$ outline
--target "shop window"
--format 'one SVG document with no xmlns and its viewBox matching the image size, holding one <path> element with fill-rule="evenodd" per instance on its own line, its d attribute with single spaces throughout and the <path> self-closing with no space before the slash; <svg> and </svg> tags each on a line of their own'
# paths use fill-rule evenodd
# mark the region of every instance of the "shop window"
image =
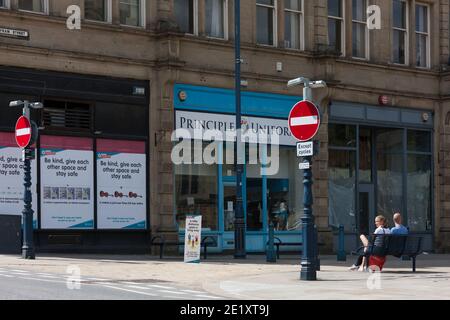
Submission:
<svg viewBox="0 0 450 320">
<path fill-rule="evenodd" d="M 120 0 L 119 4 L 120 16 L 120 24 L 123 25 L 139 27 L 145 25 L 145 0 Z"/>
<path fill-rule="evenodd" d="M 285 48 L 299 49 L 303 49 L 303 15 L 302 0 L 285 0 L 285 28 L 284 33 L 285 37 L 284 40 Z"/>
<path fill-rule="evenodd" d="M 85 12 L 85 19 L 95 21 L 107 22 L 111 22 L 111 12 L 112 0 L 85 0 L 85 4 L 84 8 Z"/>
<path fill-rule="evenodd" d="M 298 171 L 298 160 L 295 148 L 281 147 L 279 152 L 279 169 L 278 174 L 267 176 L 267 190 L 268 220 L 273 219 L 275 226 L 275 230 L 280 231 L 292 231 L 301 229 L 301 217 L 303 214 L 303 177 Z"/>
<path fill-rule="evenodd" d="M 247 219 L 246 223 L 248 231 L 261 231 L 263 228 L 263 221 L 264 217 L 263 208 L 263 177 L 261 174 L 261 163 L 258 161 L 250 161 L 254 156 L 258 154 L 258 149 L 262 152 L 262 147 L 255 144 L 247 144 L 246 176 L 247 206 L 246 213 L 247 211 Z"/>
<path fill-rule="evenodd" d="M 339 150 L 329 149 L 329 161 L 328 165 L 329 169 L 329 191 L 329 225 L 336 226 L 343 225 L 345 230 L 350 231 L 354 231 L 356 226 L 355 207 L 356 161 L 356 152 L 353 150 Z"/>
<path fill-rule="evenodd" d="M 110 134 L 128 136 L 148 137 L 148 117 L 147 113 L 148 107 L 136 105 L 121 104 L 113 103 L 97 102 L 95 106 L 95 132 L 101 134 Z"/>
<path fill-rule="evenodd" d="M 431 155 L 419 155 L 409 154 L 407 161 L 408 165 L 407 188 L 407 214 L 408 220 L 407 224 L 411 232 L 412 231 L 422 231 L 431 230 L 432 215 L 431 214 Z"/>
<path fill-rule="evenodd" d="M 176 220 L 181 232 L 185 227 L 185 216 L 191 214 L 202 215 L 202 229 L 206 231 L 214 230 L 218 230 L 218 218 L 217 199 L 218 195 L 217 184 L 217 165 L 197 164 L 181 164 L 175 166 L 175 202 Z M 196 152 L 193 147 L 192 155 Z"/>
<path fill-rule="evenodd" d="M 369 128 L 364 128 L 360 127 L 359 134 L 359 183 L 372 183 L 372 130 Z"/>
<path fill-rule="evenodd" d="M 333 124 L 329 124 L 329 142 L 330 146 L 341 147 L 356 147 L 356 126 L 349 125 Z"/>
<path fill-rule="evenodd" d="M 228 0 L 205 0 L 205 24 L 206 32 L 207 36 L 217 38 L 227 39 L 228 37 L 227 31 L 228 23 Z"/>
<path fill-rule="evenodd" d="M 328 0 L 328 42 L 329 48 L 339 55 L 344 55 L 344 23 L 343 6 L 344 4 L 342 0 Z"/>
<path fill-rule="evenodd" d="M 276 45 L 276 5 L 274 0 L 257 0 L 257 24 L 256 28 L 257 32 L 257 43 L 260 44 L 274 46 Z"/>
<path fill-rule="evenodd" d="M 42 114 L 42 125 L 47 129 L 63 129 L 81 131 L 91 131 L 93 127 L 92 122 L 92 109 L 90 104 L 73 102 L 52 100 L 44 100 L 44 108 Z"/>
<path fill-rule="evenodd" d="M 408 152 L 431 152 L 431 136 L 430 132 L 427 131 L 409 130 L 407 135 L 408 139 L 407 142 Z"/>
<path fill-rule="evenodd" d="M 42 13 L 48 13 L 48 0 L 19 0 L 18 5 L 19 10 L 29 11 L 33 12 Z"/>
<path fill-rule="evenodd" d="M 403 154 L 392 154 L 380 152 L 377 152 L 377 205 L 378 213 L 386 216 L 390 216 L 396 212 L 403 212 Z"/>
<path fill-rule="evenodd" d="M 393 152 L 394 153 L 399 153 L 403 152 L 403 129 L 377 129 L 376 137 L 377 141 L 377 153 L 384 152 L 389 153 Z"/>
<path fill-rule="evenodd" d="M 185 33 L 198 35 L 197 24 L 197 9 L 198 7 L 197 0 L 174 0 L 174 6 L 175 18 L 179 27 L 180 31 Z"/>
<path fill-rule="evenodd" d="M 402 0 L 393 0 L 393 62 L 399 64 L 408 64 L 408 19 L 407 17 L 408 13 L 408 9 L 406 1 Z"/>
<path fill-rule="evenodd" d="M 352 13 L 353 17 L 352 22 L 352 29 L 353 33 L 352 46 L 353 49 L 352 56 L 356 58 L 368 59 L 369 35 L 367 25 L 367 18 L 366 14 L 367 6 L 367 0 L 353 0 Z"/>
</svg>

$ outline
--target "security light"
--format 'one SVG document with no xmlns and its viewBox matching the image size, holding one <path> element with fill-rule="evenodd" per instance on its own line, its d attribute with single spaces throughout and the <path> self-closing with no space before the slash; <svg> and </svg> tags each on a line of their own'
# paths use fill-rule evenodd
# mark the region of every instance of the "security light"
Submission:
<svg viewBox="0 0 450 320">
<path fill-rule="evenodd" d="M 310 87 L 313 88 L 325 88 L 327 86 L 325 82 L 322 80 L 318 80 L 320 81 L 313 81 L 310 83 Z"/>
<path fill-rule="evenodd" d="M 24 102 L 19 100 L 17 101 L 12 101 L 9 103 L 9 107 L 16 107 L 23 106 L 24 104 Z"/>
</svg>

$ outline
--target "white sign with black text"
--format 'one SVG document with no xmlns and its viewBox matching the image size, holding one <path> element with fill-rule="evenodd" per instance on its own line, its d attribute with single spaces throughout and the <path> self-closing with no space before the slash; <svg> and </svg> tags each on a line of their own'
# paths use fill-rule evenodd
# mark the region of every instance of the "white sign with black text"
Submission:
<svg viewBox="0 0 450 320">
<path fill-rule="evenodd" d="M 193 215 L 191 216 L 186 216 L 185 231 L 184 263 L 200 263 L 201 239 L 201 235 L 202 215 Z"/>
<path fill-rule="evenodd" d="M 313 156 L 313 142 L 311 141 L 307 142 L 301 142 L 297 143 L 297 157 Z"/>
</svg>

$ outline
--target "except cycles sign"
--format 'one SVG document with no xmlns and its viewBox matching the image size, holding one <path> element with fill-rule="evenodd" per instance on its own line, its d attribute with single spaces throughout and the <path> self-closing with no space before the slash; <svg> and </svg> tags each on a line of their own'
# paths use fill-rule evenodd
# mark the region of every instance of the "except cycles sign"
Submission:
<svg viewBox="0 0 450 320">
<path fill-rule="evenodd" d="M 316 134 L 319 128 L 320 124 L 320 116 L 318 108 L 311 102 L 307 100 L 305 100 L 297 103 L 291 110 L 289 116 L 288 122 L 290 130 L 292 134 L 295 138 L 301 142 L 307 141 L 312 139 Z"/>
</svg>

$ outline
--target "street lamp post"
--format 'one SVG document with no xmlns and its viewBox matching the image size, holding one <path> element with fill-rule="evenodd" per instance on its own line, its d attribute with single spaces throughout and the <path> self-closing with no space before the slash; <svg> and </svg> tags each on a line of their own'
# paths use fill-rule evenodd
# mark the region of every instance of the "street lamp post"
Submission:
<svg viewBox="0 0 450 320">
<path fill-rule="evenodd" d="M 240 52 L 240 0 L 235 0 L 235 85 L 236 107 L 236 146 L 237 152 L 235 153 L 236 183 L 236 201 L 235 226 L 235 251 L 234 258 L 239 259 L 246 259 L 245 238 L 245 220 L 243 207 L 242 186 L 243 162 L 243 158 L 245 154 L 243 151 L 241 137 L 241 64 L 242 62 Z"/>
<path fill-rule="evenodd" d="M 24 168 L 24 208 L 22 212 L 23 216 L 23 235 L 22 258 L 27 259 L 35 259 L 35 253 L 33 241 L 33 222 L 32 197 L 31 188 L 32 184 L 31 179 L 31 160 L 33 157 L 33 151 L 31 146 L 37 138 L 37 127 L 32 121 L 32 141 L 22 150 L 23 154 Z M 39 102 L 31 103 L 27 101 L 11 101 L 9 105 L 11 107 L 16 107 L 23 106 L 23 115 L 29 119 L 30 119 L 30 108 L 39 109 L 43 107 L 42 103 Z"/>
<path fill-rule="evenodd" d="M 300 279 L 303 280 L 317 280 L 317 264 L 318 260 L 317 253 L 317 239 L 315 236 L 314 219 L 312 206 L 313 202 L 312 186 L 313 182 L 313 176 L 311 168 L 312 156 L 304 157 L 304 161 L 309 163 L 309 168 L 304 170 L 304 178 L 303 182 L 304 186 L 304 214 L 301 219 L 302 221 L 303 248 Z M 323 81 L 311 81 L 307 78 L 300 77 L 289 81 L 287 86 L 290 87 L 302 84 L 304 85 L 303 94 L 303 99 L 312 102 L 312 88 L 321 88 L 326 87 L 326 83 Z"/>
</svg>

